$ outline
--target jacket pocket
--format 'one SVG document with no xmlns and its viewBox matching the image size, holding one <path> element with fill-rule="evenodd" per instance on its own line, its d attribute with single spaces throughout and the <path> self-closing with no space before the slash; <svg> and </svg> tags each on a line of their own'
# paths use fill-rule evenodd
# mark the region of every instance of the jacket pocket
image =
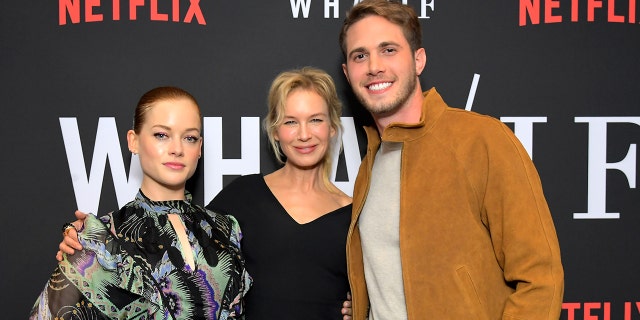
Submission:
<svg viewBox="0 0 640 320">
<path fill-rule="evenodd" d="M 488 320 L 490 319 L 482 303 L 472 276 L 467 266 L 461 266 L 456 269 L 458 285 L 462 293 L 462 298 L 468 308 L 468 314 L 476 317 L 474 319 L 484 320 Z"/>
</svg>

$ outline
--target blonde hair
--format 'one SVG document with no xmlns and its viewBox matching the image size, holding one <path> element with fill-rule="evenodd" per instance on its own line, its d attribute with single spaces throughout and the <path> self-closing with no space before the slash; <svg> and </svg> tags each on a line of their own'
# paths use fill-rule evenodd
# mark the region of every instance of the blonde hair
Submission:
<svg viewBox="0 0 640 320">
<path fill-rule="evenodd" d="M 324 71 L 313 67 L 302 67 L 304 68 L 290 70 L 280 73 L 272 82 L 268 97 L 268 112 L 263 123 L 263 127 L 267 135 L 270 144 L 279 163 L 284 164 L 286 160 L 275 138 L 274 134 L 278 127 L 282 124 L 284 116 L 286 99 L 294 90 L 304 90 L 311 91 L 319 95 L 327 104 L 330 125 L 336 132 L 322 161 L 323 170 L 322 175 L 323 182 L 330 191 L 335 191 L 336 187 L 330 182 L 330 176 L 332 165 L 333 146 L 335 139 L 341 139 L 341 134 L 343 130 L 340 118 L 342 110 L 342 105 L 338 97 L 334 82 L 331 76 Z"/>
</svg>

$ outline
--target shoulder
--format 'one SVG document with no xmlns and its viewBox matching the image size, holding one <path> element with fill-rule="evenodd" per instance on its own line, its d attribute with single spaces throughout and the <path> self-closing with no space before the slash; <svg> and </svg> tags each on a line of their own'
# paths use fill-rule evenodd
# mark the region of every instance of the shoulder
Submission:
<svg viewBox="0 0 640 320">
<path fill-rule="evenodd" d="M 241 176 L 232 181 L 229 185 L 225 186 L 209 203 L 205 208 L 212 210 L 225 213 L 238 202 L 239 199 L 244 199 L 248 193 L 252 193 L 257 188 L 264 184 L 264 177 L 260 174 L 252 174 Z"/>
<path fill-rule="evenodd" d="M 482 140 L 493 141 L 497 139 L 504 139 L 509 140 L 514 137 L 513 131 L 501 121 L 493 116 L 481 114 L 476 112 L 455 108 L 447 107 L 442 117 L 435 127 L 433 131 L 436 135 L 440 134 L 446 136 L 446 140 L 457 137 L 466 140 Z"/>
<path fill-rule="evenodd" d="M 436 90 L 435 88 L 431 88 L 430 90 L 423 92 L 424 99 L 423 102 L 423 115 L 426 126 L 431 129 L 436 128 L 440 128 L 444 126 L 482 126 L 489 125 L 493 126 L 502 124 L 499 120 L 494 117 L 461 108 L 452 107 L 447 104 Z"/>
<path fill-rule="evenodd" d="M 229 214 L 225 214 L 219 213 L 209 210 L 209 214 L 213 215 L 216 223 L 220 230 L 223 230 L 227 238 L 235 238 L 240 239 L 242 233 L 240 229 L 239 223 L 235 217 Z"/>
<path fill-rule="evenodd" d="M 142 212 L 143 210 L 140 206 L 140 202 L 138 199 L 129 202 L 120 208 L 116 210 L 106 213 L 97 216 L 98 220 L 100 221 L 108 227 L 112 224 L 119 225 L 127 221 L 139 218 L 139 212 Z"/>
<path fill-rule="evenodd" d="M 262 174 L 250 174 L 248 175 L 244 175 L 237 178 L 233 180 L 233 181 L 223 188 L 221 192 L 242 191 L 247 192 L 246 188 L 255 186 L 259 184 L 264 184 L 264 179 Z"/>
<path fill-rule="evenodd" d="M 485 125 L 496 126 L 501 124 L 500 120 L 492 116 L 484 114 L 479 113 L 474 111 L 470 111 L 458 108 L 450 107 L 446 107 L 444 115 L 444 121 L 452 121 L 464 125 L 470 125 L 481 126 Z"/>
<path fill-rule="evenodd" d="M 335 199 L 337 203 L 339 203 L 341 207 L 345 207 L 351 205 L 353 201 L 352 197 L 349 196 L 336 187 L 337 191 L 334 194 L 334 199 Z"/>
<path fill-rule="evenodd" d="M 532 162 L 530 157 L 521 142 L 511 128 L 498 119 L 490 116 L 458 109 L 447 110 L 448 116 L 443 121 L 434 134 L 442 150 L 449 150 L 456 159 L 464 163 L 466 167 L 487 168 L 491 167 L 503 172 L 508 167 L 512 168 L 526 166 L 530 166 Z"/>
<path fill-rule="evenodd" d="M 441 151 L 449 154 L 461 160 L 473 162 L 479 165 L 491 159 L 501 158 L 512 160 L 518 157 L 524 157 L 526 152 L 512 130 L 500 120 L 494 117 L 466 110 L 448 107 L 427 134 L 428 139 L 421 139 L 420 145 L 426 144 L 435 146 Z"/>
<path fill-rule="evenodd" d="M 196 205 L 193 206 L 197 208 L 197 211 L 206 216 L 205 220 L 214 228 L 222 230 L 226 233 L 230 232 L 234 229 L 234 225 L 237 226 L 238 224 L 237 220 L 233 216 L 221 211 L 217 209 L 211 209 L 207 207 L 203 207 Z"/>
</svg>

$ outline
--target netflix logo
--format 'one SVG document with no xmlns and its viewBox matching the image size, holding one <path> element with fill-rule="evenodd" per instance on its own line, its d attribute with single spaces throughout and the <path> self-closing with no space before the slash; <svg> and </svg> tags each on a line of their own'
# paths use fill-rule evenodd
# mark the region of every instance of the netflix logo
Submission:
<svg viewBox="0 0 640 320">
<path fill-rule="evenodd" d="M 201 0 L 189 0 L 187 11 L 181 12 L 181 4 L 187 0 L 77 0 L 59 0 L 59 25 L 66 25 L 69 21 L 74 24 L 80 23 L 101 22 L 108 20 L 117 21 L 123 19 L 131 20 L 133 21 L 138 20 L 138 13 L 144 11 L 149 12 L 150 21 L 172 22 L 191 23 L 195 20 L 199 25 L 206 25 L 206 21 L 199 4 Z"/>
<path fill-rule="evenodd" d="M 612 23 L 622 23 L 637 24 L 637 9 L 636 0 L 567 0 L 563 1 L 557 0 L 519 0 L 519 26 L 524 26 L 528 24 L 542 24 L 585 21 L 589 22 L 602 21 Z"/>
<path fill-rule="evenodd" d="M 616 319 L 625 320 L 640 319 L 640 302 L 628 302 L 611 304 L 613 302 L 564 302 L 562 305 L 562 318 L 569 320 L 607 320 Z"/>
</svg>

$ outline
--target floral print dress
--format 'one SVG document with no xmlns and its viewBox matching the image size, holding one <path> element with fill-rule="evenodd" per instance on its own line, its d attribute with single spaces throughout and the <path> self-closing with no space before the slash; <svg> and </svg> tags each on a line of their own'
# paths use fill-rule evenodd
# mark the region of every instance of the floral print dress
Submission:
<svg viewBox="0 0 640 320">
<path fill-rule="evenodd" d="M 185 192 L 187 200 L 151 201 L 140 190 L 135 199 L 119 210 L 98 218 L 89 214 L 78 238 L 84 249 L 72 255 L 67 255 L 54 271 L 31 311 L 30 319 L 241 319 L 243 312 L 243 298 L 251 284 L 251 278 L 246 271 L 244 259 L 240 250 L 241 233 L 237 221 L 231 216 L 221 215 L 192 204 L 190 194 Z M 167 216 L 172 213 L 179 215 L 183 222 L 194 256 L 194 267 L 185 263 L 178 238 Z"/>
</svg>

